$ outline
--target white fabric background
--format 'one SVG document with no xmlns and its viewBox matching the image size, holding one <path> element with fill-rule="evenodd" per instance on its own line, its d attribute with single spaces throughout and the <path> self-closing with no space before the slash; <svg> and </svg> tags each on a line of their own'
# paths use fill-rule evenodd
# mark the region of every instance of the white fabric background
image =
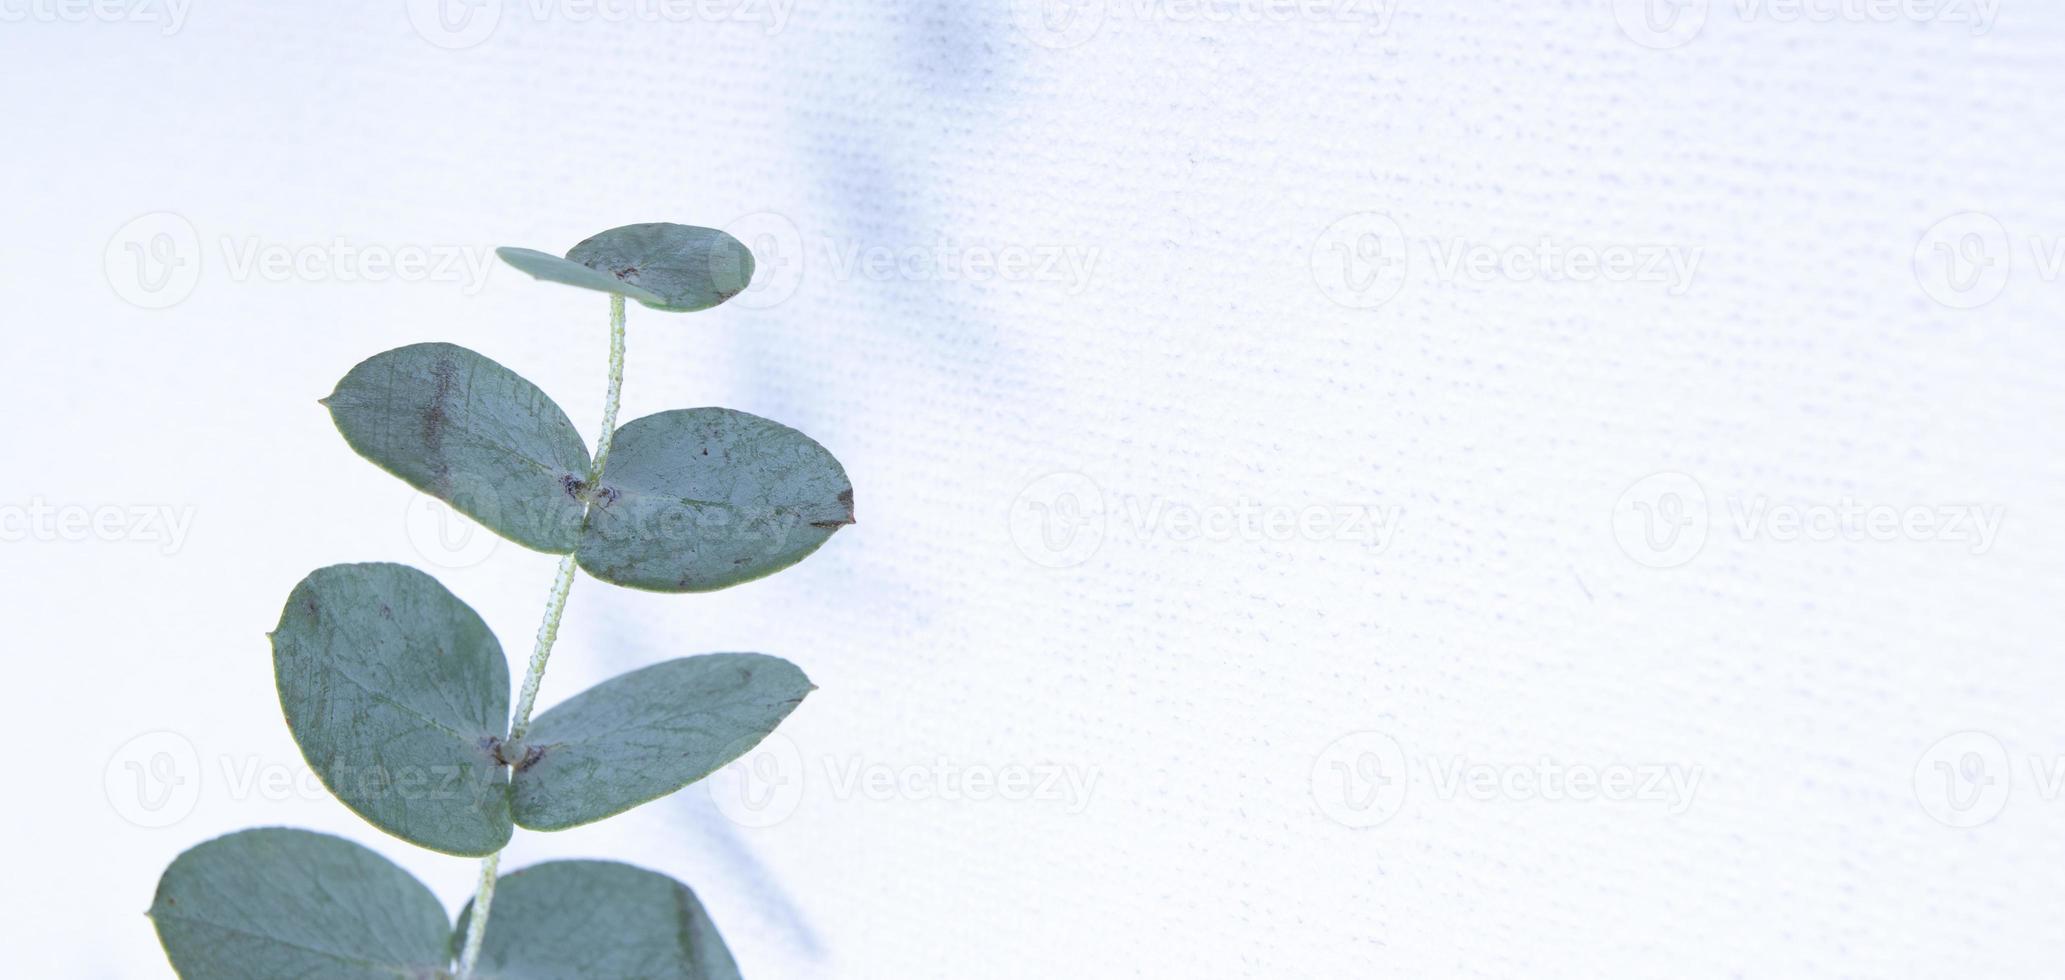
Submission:
<svg viewBox="0 0 2065 980">
<path fill-rule="evenodd" d="M 2065 11 L 2041 0 L 2006 0 L 1994 25 L 1794 21 L 1716 0 L 1698 36 L 1661 51 L 1633 42 L 1606 1 L 1411 3 L 1382 29 L 1313 15 L 1260 23 L 1111 0 L 1093 35 L 1037 44 L 1007 4 L 799 2 L 783 21 L 613 22 L 511 1 L 480 44 L 446 50 L 416 31 L 401 0 L 327 5 L 195 0 L 176 32 L 136 15 L 73 22 L 6 0 L 4 119 L 4 505 L 191 509 L 192 529 L 176 549 L 131 534 L 16 534 L 0 548 L 10 703 L 0 950 L 11 977 L 169 976 L 143 911 L 163 865 L 192 843 L 251 825 L 295 825 L 347 835 L 408 866 L 457 909 L 475 868 L 384 837 L 323 794 L 240 790 L 234 773 L 300 771 L 274 696 L 264 634 L 296 579 L 334 561 L 403 560 L 435 571 L 522 656 L 553 562 L 510 545 L 440 568 L 407 488 L 351 455 L 314 402 L 359 358 L 423 339 L 464 343 L 537 380 L 588 431 L 600 410 L 604 301 L 494 267 L 484 280 L 337 282 L 335 262 L 276 277 L 235 272 L 225 246 L 561 250 L 595 230 L 632 221 L 755 222 L 764 280 L 791 292 L 684 318 L 633 309 L 626 415 L 718 403 L 795 424 L 843 458 L 857 488 L 860 522 L 794 571 L 717 595 L 664 597 L 578 584 L 543 703 L 638 665 L 697 651 L 762 650 L 798 661 L 819 685 L 766 765 L 801 793 L 773 827 L 741 827 L 701 788 L 566 834 L 518 833 L 510 866 L 563 856 L 627 859 L 692 883 L 752 977 L 1973 976 L 2056 974 L 2065 801 L 2041 774 L 2065 755 L 2059 613 L 2065 287 L 2033 257 L 2065 235 L 2057 175 Z M 1384 213 L 1414 242 L 1699 249 L 1689 286 L 1445 276 L 1417 244 L 1388 303 L 1344 307 L 1324 288 L 1337 221 Z M 1735 530 L 1728 501 L 1992 508 L 2005 516 L 1990 549 L 1941 540 L 1789 541 Z M 1700 773 L 1691 804 L 1446 795 L 1428 775 L 1450 765 L 1530 766 L 1539 760 Z M 1932 302 L 1914 257 L 1937 221 L 1970 210 L 1993 216 L 2016 248 L 1997 299 L 1972 311 Z M 1687 473 L 1709 498 L 1705 548 L 1670 570 L 1632 561 L 1613 530 L 1622 492 L 1651 473 Z M 837 774 L 943 764 L 989 771 L 1056 765 L 1092 784 L 1088 799 L 946 800 L 929 791 L 842 792 Z M 1397 508 L 1388 543 L 1188 533 L 1157 516 L 1243 505 Z M 936 247 L 1097 255 L 1088 281 L 842 269 L 842 254 Z M 168 310 L 124 299 L 123 227 L 161 211 L 193 228 L 199 281 Z M 154 731 L 189 745 L 190 812 L 143 827 L 123 768 Z M 1986 824 L 1948 828 L 1928 808 L 1939 739 L 1970 730 L 1991 784 Z M 1343 740 L 1404 752 L 1403 792 L 1369 828 L 1329 774 Z M 1082 489 L 1094 553 L 1056 569 L 1020 548 L 1053 488 Z"/>
</svg>

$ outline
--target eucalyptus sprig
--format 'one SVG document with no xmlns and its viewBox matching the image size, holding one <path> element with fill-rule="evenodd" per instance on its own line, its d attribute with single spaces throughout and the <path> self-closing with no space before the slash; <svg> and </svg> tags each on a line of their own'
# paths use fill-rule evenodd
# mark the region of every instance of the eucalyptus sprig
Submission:
<svg viewBox="0 0 2065 980">
<path fill-rule="evenodd" d="M 853 519 L 853 491 L 838 460 L 804 434 L 766 419 L 721 407 L 673 410 L 615 425 L 624 374 L 626 296 L 659 311 L 707 310 L 742 291 L 752 279 L 753 256 L 737 239 L 713 229 L 654 222 L 611 229 L 578 244 L 562 258 L 529 249 L 500 248 L 502 259 L 536 278 L 610 294 L 609 377 L 602 424 L 592 455 L 565 413 L 536 386 L 489 358 L 452 344 L 418 344 L 378 354 L 353 368 L 323 402 L 349 446 L 374 463 L 521 546 L 562 555 L 512 715 L 508 664 L 497 639 L 473 610 L 425 572 L 390 563 L 336 565 L 313 571 L 292 590 L 271 638 L 281 709 L 304 758 L 338 800 L 382 831 L 436 852 L 483 858 L 478 889 L 455 927 L 428 888 L 369 849 L 333 836 L 275 827 L 237 832 L 187 850 L 162 875 L 150 915 L 175 970 L 188 980 L 274 980 L 281 977 L 396 978 L 737 978 L 738 968 L 694 893 L 677 881 L 621 863 L 559 860 L 501 876 L 499 856 L 517 826 L 548 832 L 595 822 L 682 789 L 747 753 L 815 688 L 793 663 L 757 653 L 716 653 L 662 661 L 605 682 L 531 717 L 577 569 L 608 583 L 659 592 L 706 592 L 762 577 L 802 560 Z"/>
</svg>

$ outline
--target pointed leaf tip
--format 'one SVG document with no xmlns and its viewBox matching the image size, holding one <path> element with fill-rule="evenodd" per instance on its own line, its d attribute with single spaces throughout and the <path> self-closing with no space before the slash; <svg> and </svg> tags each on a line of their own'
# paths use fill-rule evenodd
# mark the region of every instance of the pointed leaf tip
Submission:
<svg viewBox="0 0 2065 980">
<path fill-rule="evenodd" d="M 747 753 L 793 711 L 813 687 L 800 669 L 781 658 L 749 653 L 726 653 L 679 658 L 624 674 L 581 693 L 537 717 L 527 739 L 545 751 L 512 779 L 517 824 L 535 830 L 559 830 L 597 821 L 674 792 L 705 777 Z"/>
<path fill-rule="evenodd" d="M 590 509 L 577 553 L 582 568 L 600 579 L 624 586 L 663 592 L 706 592 L 761 578 L 801 561 L 852 520 L 851 487 L 843 468 L 826 449 L 797 430 L 751 414 L 719 407 L 668 411 L 631 421 L 619 429 L 603 477 L 607 502 Z"/>
</svg>

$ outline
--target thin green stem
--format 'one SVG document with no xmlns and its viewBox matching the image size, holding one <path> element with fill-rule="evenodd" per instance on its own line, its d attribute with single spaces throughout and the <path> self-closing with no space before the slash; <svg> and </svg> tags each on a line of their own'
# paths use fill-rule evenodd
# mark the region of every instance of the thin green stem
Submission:
<svg viewBox="0 0 2065 980">
<path fill-rule="evenodd" d="M 558 632 L 578 565 L 571 552 L 560 560 L 521 689 L 508 739 L 503 744 L 520 743 L 528 730 L 536 698 Z M 621 398 L 625 351 L 625 299 L 612 293 L 609 373 L 602 425 L 583 494 L 583 517 L 593 500 L 587 495 L 599 486 L 614 435 Z M 499 851 L 483 859 L 467 935 L 458 970 L 458 980 L 471 980 L 483 943 L 501 856 Z"/>
<path fill-rule="evenodd" d="M 483 943 L 488 910 L 491 905 L 498 875 L 500 856 L 499 851 L 482 859 L 476 894 L 471 912 L 466 942 L 458 974 L 460 980 L 470 980 Z"/>
</svg>

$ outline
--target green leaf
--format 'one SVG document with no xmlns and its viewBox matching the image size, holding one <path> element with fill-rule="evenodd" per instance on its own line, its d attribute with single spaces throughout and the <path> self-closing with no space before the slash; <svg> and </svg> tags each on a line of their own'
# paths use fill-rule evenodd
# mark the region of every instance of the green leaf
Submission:
<svg viewBox="0 0 2065 980">
<path fill-rule="evenodd" d="M 596 577 L 620 585 L 665 592 L 705 592 L 749 581 L 790 566 L 813 552 L 839 528 L 854 522 L 852 487 L 842 467 L 824 448 L 798 431 L 757 416 L 720 407 L 668 411 L 635 420 L 618 429 L 577 553 L 580 565 Z"/>
<path fill-rule="evenodd" d="M 689 887 L 663 875 L 621 863 L 594 861 L 555 861 L 517 871 L 498 880 L 475 976 L 481 980 L 591 980 L 595 978 L 639 978 L 643 980 L 741 980 L 737 966 L 704 908 Z M 454 937 L 466 934 L 471 912 L 471 903 L 462 912 Z"/>
<path fill-rule="evenodd" d="M 547 711 L 535 720 L 525 741 L 525 760 L 513 778 L 514 818 L 519 825 L 536 830 L 559 830 L 600 820 L 679 790 L 741 757 L 773 730 L 814 688 L 801 670 L 783 659 L 752 653 L 726 653 L 680 658 L 615 677 Z"/>
<path fill-rule="evenodd" d="M 443 977 L 449 959 L 450 925 L 440 901 L 422 883 L 371 850 L 337 837 L 291 829 L 255 829 L 232 834 L 193 847 L 175 859 L 162 876 L 149 915 L 177 974 L 187 980 L 276 980 L 287 977 L 387 980 Z"/>
<path fill-rule="evenodd" d="M 733 236 L 715 229 L 668 223 L 644 223 L 609 229 L 578 244 L 567 253 L 567 259 L 657 296 L 657 301 L 628 293 L 648 307 L 673 312 L 691 312 L 715 306 L 747 289 L 755 269 L 752 253 Z"/>
<path fill-rule="evenodd" d="M 499 247 L 495 253 L 506 263 L 537 279 L 598 291 L 623 295 L 650 306 L 655 305 L 664 306 L 666 301 L 659 295 L 611 275 L 570 260 L 532 249 L 513 247 Z"/>
<path fill-rule="evenodd" d="M 428 849 L 477 857 L 498 850 L 512 835 L 507 770 L 492 753 L 507 730 L 509 683 L 506 661 L 496 639 L 478 615 L 429 575 L 393 563 L 331 566 L 309 574 L 292 592 L 272 637 L 278 691 L 287 722 L 307 762 L 337 798 L 380 829 Z"/>
<path fill-rule="evenodd" d="M 576 495 L 590 468 L 588 450 L 566 414 L 538 388 L 510 370 L 468 349 L 434 342 L 382 352 L 353 368 L 324 402 L 345 439 L 357 452 L 420 490 L 445 501 L 502 536 L 539 551 L 562 554 L 572 551 L 578 540 L 583 503 Z"/>
</svg>

